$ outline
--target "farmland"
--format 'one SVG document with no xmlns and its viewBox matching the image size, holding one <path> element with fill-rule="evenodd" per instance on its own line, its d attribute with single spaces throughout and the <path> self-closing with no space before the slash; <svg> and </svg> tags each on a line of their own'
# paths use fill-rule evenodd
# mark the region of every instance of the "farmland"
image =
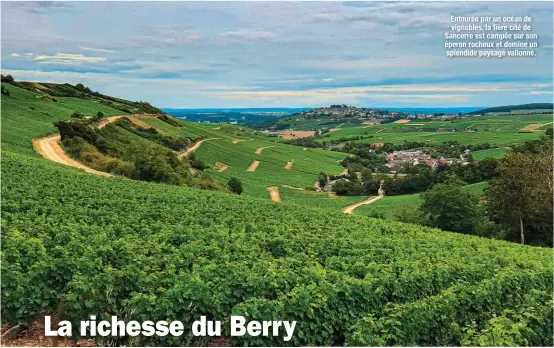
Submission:
<svg viewBox="0 0 554 348">
<path fill-rule="evenodd" d="M 422 121 L 400 124 L 396 123 L 368 126 L 342 128 L 337 131 L 329 133 L 317 141 L 327 141 L 345 138 L 353 138 L 352 141 L 360 143 L 383 143 L 388 142 L 396 144 L 400 144 L 406 141 L 410 142 L 414 141 L 421 142 L 431 145 L 438 145 L 443 142 L 450 141 L 456 141 L 462 144 L 476 144 L 487 143 L 497 146 L 510 146 L 522 143 L 526 141 L 539 138 L 543 131 L 523 133 L 519 131 L 529 124 L 546 124 L 552 121 L 552 115 L 511 115 L 477 116 L 459 120 L 445 121 Z M 359 140 L 353 139 L 358 136 L 364 138 Z"/>
<path fill-rule="evenodd" d="M 187 328 L 202 315 L 227 323 L 230 315 L 243 315 L 249 320 L 296 320 L 298 326 L 291 342 L 283 342 L 282 338 L 231 337 L 228 325 L 223 326 L 225 342 L 236 346 L 291 345 L 451 346 L 462 345 L 552 345 L 552 250 L 442 231 L 436 229 L 370 218 L 361 213 L 345 216 L 339 208 L 357 201 L 360 197 L 329 197 L 324 193 L 294 189 L 313 185 L 320 171 L 336 174 L 343 169 L 337 162 L 346 154 L 286 145 L 279 140 L 236 127 L 182 123 L 178 127 L 153 118 L 141 120 L 168 134 L 207 139 L 194 154 L 216 168 L 207 171 L 222 183 L 232 175 L 241 178 L 246 189 L 243 195 L 113 177 L 98 176 L 40 158 L 32 149 L 31 139 L 55 132 L 52 121 L 69 118 L 76 111 L 91 115 L 101 111 L 108 115 L 121 114 L 94 100 L 71 98 L 62 103 L 36 100 L 36 94 L 9 85 L 10 97 L 2 96 L 2 324 L 25 328 L 49 312 L 76 323 L 92 314 L 104 319 L 114 314 L 125 320 L 181 320 Z M 98 345 L 183 346 L 209 345 L 212 339 L 191 336 L 188 332 L 184 336 L 99 338 Z M 278 186 L 283 204 L 270 201 L 266 186 Z M 254 172 L 246 171 L 253 161 L 261 162 Z M 229 166 L 224 172 L 216 167 L 216 161 Z M 502 342 L 489 333 L 493 331 L 502 337 Z M 283 168 L 294 159 L 291 169 Z M 389 197 L 374 204 L 384 204 Z"/>
</svg>

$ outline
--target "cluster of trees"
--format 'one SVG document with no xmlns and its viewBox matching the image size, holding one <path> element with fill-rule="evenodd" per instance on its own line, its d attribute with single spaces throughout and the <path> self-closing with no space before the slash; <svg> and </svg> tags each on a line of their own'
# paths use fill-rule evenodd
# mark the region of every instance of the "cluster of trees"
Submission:
<svg viewBox="0 0 554 348">
<path fill-rule="evenodd" d="M 449 166 L 445 165 L 439 164 L 434 171 L 431 167 L 425 164 L 411 165 L 405 166 L 402 172 L 406 173 L 407 176 L 385 177 L 383 187 L 387 195 L 392 195 L 411 194 L 426 191 L 436 184 L 445 182 L 451 179 L 457 179 L 462 181 L 466 184 L 471 184 L 488 180 L 495 178 L 498 174 L 497 168 L 499 164 L 499 160 L 492 158 L 485 158 L 484 160 L 472 162 L 466 165 L 456 163 Z"/>
<path fill-rule="evenodd" d="M 347 168 L 351 172 L 360 172 L 367 169 L 373 172 L 379 172 L 383 173 L 389 171 L 389 169 L 386 165 L 387 161 L 385 157 L 366 150 L 365 148 L 358 148 L 354 147 L 354 148 L 349 149 L 349 153 L 355 156 L 351 156 L 347 157 L 340 162 L 342 166 Z"/>
<path fill-rule="evenodd" d="M 8 74 L 6 75 L 0 75 L 1 77 L 1 82 L 9 83 L 13 83 L 14 81 L 14 79 L 12 75 Z"/>
</svg>

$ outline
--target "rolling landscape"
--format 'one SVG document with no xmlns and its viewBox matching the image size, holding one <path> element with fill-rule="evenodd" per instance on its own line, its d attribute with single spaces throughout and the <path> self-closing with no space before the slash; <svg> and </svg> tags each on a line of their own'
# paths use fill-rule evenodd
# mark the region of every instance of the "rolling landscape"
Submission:
<svg viewBox="0 0 554 348">
<path fill-rule="evenodd" d="M 1 185 L 0 346 L 160 347 L 309 346 L 550 347 L 554 346 L 553 171 L 554 107 L 552 100 L 552 3 L 543 2 L 468 3 L 454 2 L 6 2 L 1 3 L 2 30 L 0 115 Z M 504 16 L 525 15 L 538 44 L 533 56 L 496 58 L 446 57 L 441 39 L 450 26 L 450 14 L 489 14 Z M 243 332 L 236 332 L 237 317 L 245 323 Z"/>
<path fill-rule="evenodd" d="M 399 222 L 395 213 L 402 209 L 418 207 L 423 201 L 420 194 L 390 196 L 355 209 L 352 217 L 340 211 L 366 198 L 311 189 L 321 172 L 340 174 L 346 170 L 340 163 L 349 153 L 291 145 L 285 139 L 233 124 L 191 123 L 159 113 L 150 114 L 154 107 L 125 112 L 122 105 L 107 106 L 104 100 L 85 92 L 71 98 L 48 93 L 41 83 L 17 84 L 4 82 L 2 99 L 3 315 L 6 325 L 32 326 L 44 313 L 55 311 L 61 317 L 74 321 L 92 312 L 126 315 L 131 307 L 135 317 L 171 316 L 186 321 L 201 314 L 224 318 L 234 312 L 261 319 L 275 316 L 298 319 L 302 334 L 292 339 L 294 344 L 412 345 L 472 344 L 501 319 L 505 325 L 524 323 L 520 333 L 536 345 L 550 344 L 552 249 L 465 235 Z M 510 147 L 543 136 L 544 132 L 519 133 L 526 125 L 549 121 L 545 115 L 484 117 L 449 123 L 449 129 L 487 127 L 494 136 L 486 139 L 504 151 L 480 150 L 500 159 Z M 147 153 L 148 147 L 171 154 L 166 145 L 168 139 L 190 139 L 173 155 L 187 170 L 186 180 L 173 182 L 150 168 L 138 168 L 143 159 L 118 148 L 117 160 L 134 165 L 139 174 L 129 174 L 105 163 L 111 148 L 121 146 Z M 43 142 L 56 132 L 53 122 L 68 121 L 72 124 L 88 123 L 89 134 L 103 135 L 103 150 L 74 149 L 72 141 Z M 141 338 L 140 345 L 210 344 L 192 336 L 176 338 Z M 227 337 L 229 344 L 280 344 L 279 340 Z M 412 132 L 395 132 L 390 124 L 372 126 L 371 134 L 407 135 L 412 142 Z M 482 196 L 487 183 L 483 182 L 461 187 L 475 196 Z M 243 185 L 242 195 L 233 194 L 224 184 L 237 177 Z M 50 85 L 51 90 L 78 90 L 83 88 L 69 85 Z M 350 127 L 351 135 L 371 128 Z M 45 151 L 49 145 L 62 157 Z M 191 156 L 203 163 L 197 170 Z M 128 344 L 126 337 L 111 343 Z M 515 315 L 521 312 L 530 313 L 530 318 Z M 467 302 L 480 310 L 467 310 Z"/>
</svg>

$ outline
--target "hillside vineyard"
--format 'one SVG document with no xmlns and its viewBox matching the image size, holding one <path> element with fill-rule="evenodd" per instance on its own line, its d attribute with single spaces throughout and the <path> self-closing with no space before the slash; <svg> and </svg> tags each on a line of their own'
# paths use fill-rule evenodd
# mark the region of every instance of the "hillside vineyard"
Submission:
<svg viewBox="0 0 554 348">
<path fill-rule="evenodd" d="M 4 153 L 2 190 L 3 202 L 3 311 L 5 320 L 12 323 L 32 321 L 64 300 L 66 317 L 77 322 L 92 312 L 100 315 L 133 313 L 136 320 L 175 318 L 189 324 L 202 314 L 225 321 L 232 314 L 255 320 L 297 320 L 297 334 L 287 345 L 456 345 L 473 340 L 499 320 L 525 322 L 527 326 L 523 331 L 533 345 L 547 344 L 551 323 L 551 290 L 552 268 L 551 250 L 443 232 L 432 229 L 362 217 L 352 218 L 339 212 L 272 204 L 264 200 L 171 186 L 95 176 L 19 154 Z M 285 344 L 281 338 L 265 339 L 247 336 L 230 338 L 233 345 Z M 181 336 L 177 342 L 169 338 L 143 338 L 142 345 L 199 344 L 190 337 Z M 519 313 L 529 313 L 531 317 L 519 317 Z M 476 332 L 466 329 L 476 324 Z"/>
<path fill-rule="evenodd" d="M 54 133 L 53 120 L 68 120 L 75 111 L 94 115 L 101 104 L 91 99 L 67 97 L 62 104 L 45 101 L 9 84 L 10 98 L 2 97 L 2 319 L 10 327 L 29 327 L 49 313 L 76 324 L 94 314 L 99 320 L 115 316 L 126 321 L 181 321 L 186 328 L 201 317 L 222 321 L 225 343 L 240 346 L 304 346 L 308 345 L 365 346 L 552 345 L 552 250 L 443 231 L 415 225 L 343 214 L 338 208 L 315 205 L 271 202 L 268 198 L 128 179 L 120 176 L 102 177 L 46 160 L 33 151 L 32 139 Z M 231 316 L 242 316 L 248 321 L 297 321 L 293 337 L 231 336 L 228 323 Z M 145 336 L 97 339 L 99 345 L 176 346 L 210 345 L 212 339 L 184 334 L 178 337 Z M 206 142 L 201 148 L 207 156 L 227 147 L 233 157 L 227 162 L 234 167 L 247 166 L 251 159 L 231 150 L 250 145 L 247 153 L 257 157 L 255 141 L 233 144 L 228 138 Z M 259 159 L 278 164 L 283 173 L 282 162 L 291 160 L 277 148 L 266 148 Z M 168 132 L 201 132 L 197 124 L 173 129 L 157 118 L 144 121 L 163 125 Z M 323 155 L 314 155 L 320 166 L 329 166 Z M 148 145 L 149 140 L 135 135 L 127 137 Z M 121 110 L 105 107 L 106 114 L 121 114 Z M 124 132 L 113 125 L 106 131 Z M 297 151 L 307 156 L 312 153 L 297 147 Z M 291 171 L 302 164 L 297 159 Z"/>
</svg>

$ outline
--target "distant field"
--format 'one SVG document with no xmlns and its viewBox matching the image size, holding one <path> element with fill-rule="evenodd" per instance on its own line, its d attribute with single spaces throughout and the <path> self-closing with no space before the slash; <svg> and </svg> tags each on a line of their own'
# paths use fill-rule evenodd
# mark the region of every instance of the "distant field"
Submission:
<svg viewBox="0 0 554 348">
<path fill-rule="evenodd" d="M 491 157 L 499 159 L 504 157 L 509 151 L 508 149 L 504 148 L 495 148 L 491 149 L 481 150 L 473 152 L 472 153 L 473 159 L 476 160 L 481 160 L 488 157 Z"/>
<path fill-rule="evenodd" d="M 359 136 L 364 139 L 352 141 L 359 143 L 365 143 L 370 144 L 378 142 L 382 143 L 387 142 L 398 144 L 408 141 L 424 142 L 431 145 L 437 145 L 446 141 L 457 141 L 462 144 L 476 144 L 487 143 L 499 146 L 509 146 L 522 143 L 526 141 L 538 138 L 544 132 L 540 131 L 548 128 L 547 123 L 552 122 L 552 115 L 502 115 L 500 116 L 477 116 L 462 120 L 446 121 L 419 121 L 412 123 L 399 124 L 395 123 L 372 126 L 366 126 L 342 128 L 335 132 L 329 133 L 319 141 L 326 141 Z M 532 124 L 543 124 L 537 132 L 520 133 L 521 129 Z"/>
<path fill-rule="evenodd" d="M 392 219 L 400 208 L 411 207 L 416 207 L 423 203 L 419 192 L 417 194 L 394 196 L 386 196 L 382 199 L 370 205 L 365 205 L 361 206 L 355 210 L 355 214 L 372 215 L 380 215 L 387 219 Z M 484 190 L 489 184 L 485 182 L 478 183 L 465 186 L 464 189 L 478 196 L 482 196 Z"/>
</svg>

